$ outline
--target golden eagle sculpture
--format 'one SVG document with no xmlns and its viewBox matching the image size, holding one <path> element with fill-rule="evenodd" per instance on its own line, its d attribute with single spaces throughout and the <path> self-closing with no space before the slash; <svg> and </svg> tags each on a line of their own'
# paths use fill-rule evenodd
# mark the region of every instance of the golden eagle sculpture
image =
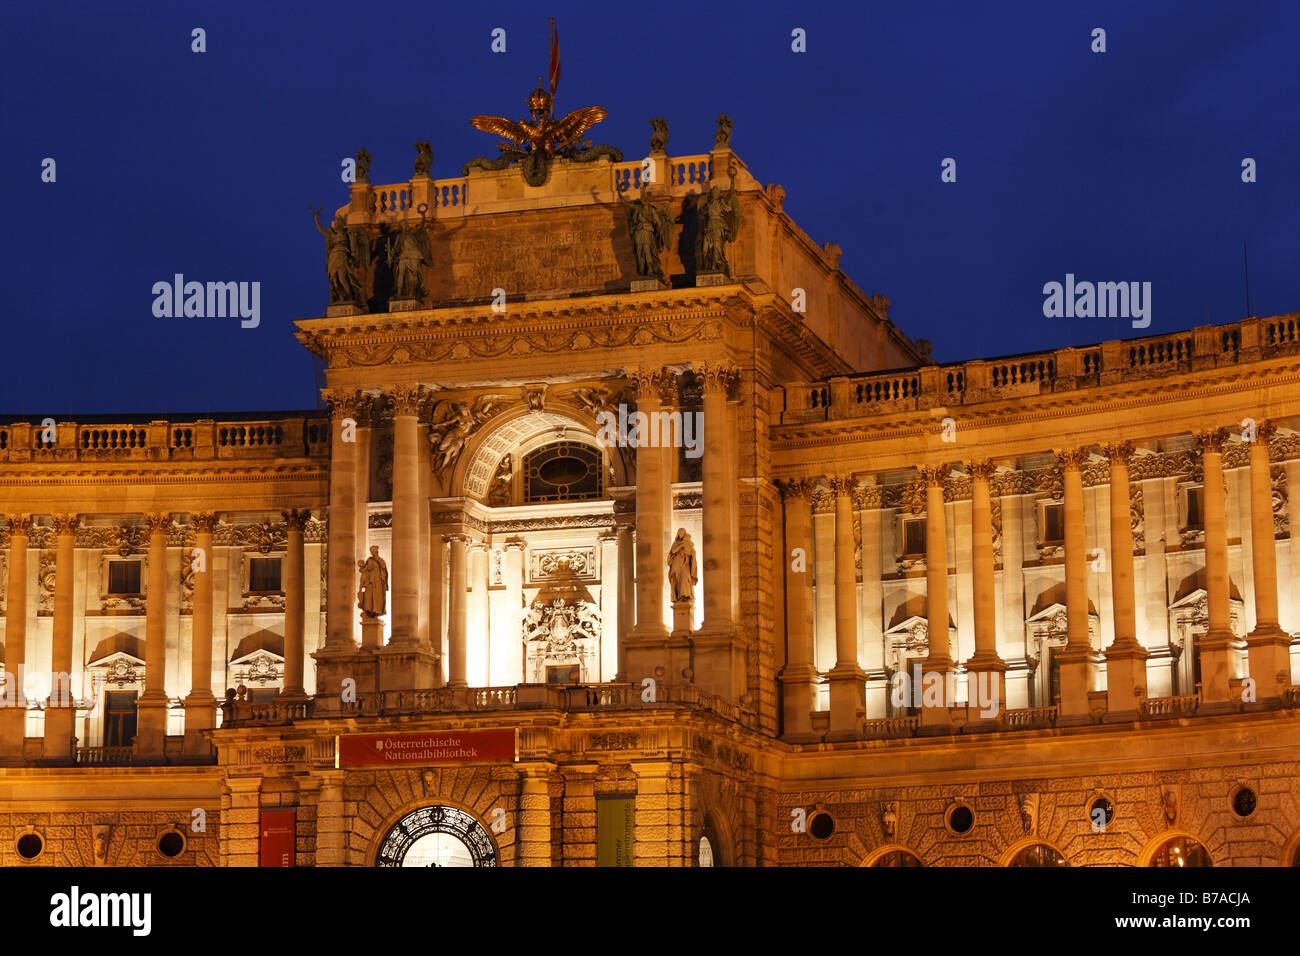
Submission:
<svg viewBox="0 0 1300 956">
<path fill-rule="evenodd" d="M 580 161 L 590 161 L 604 154 L 616 162 L 622 160 L 621 152 L 609 146 L 593 147 L 582 139 L 584 134 L 608 115 L 606 108 L 595 106 L 585 107 L 571 112 L 557 120 L 552 117 L 553 96 L 540 86 L 528 98 L 528 106 L 532 119 L 515 121 L 492 115 L 476 115 L 469 121 L 474 128 L 503 137 L 504 142 L 497 144 L 502 155 L 494 162 L 481 157 L 466 164 L 462 173 L 467 176 L 469 168 L 500 169 L 517 162 L 521 163 L 525 181 L 531 186 L 542 186 L 548 178 L 551 159 L 558 157 Z"/>
</svg>

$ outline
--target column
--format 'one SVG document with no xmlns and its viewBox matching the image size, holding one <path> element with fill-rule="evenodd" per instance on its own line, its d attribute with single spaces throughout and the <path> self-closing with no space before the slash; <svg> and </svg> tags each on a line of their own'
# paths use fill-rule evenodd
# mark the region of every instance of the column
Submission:
<svg viewBox="0 0 1300 956">
<path fill-rule="evenodd" d="M 600 594 L 601 634 L 598 670 L 591 675 L 590 679 L 608 683 L 617 679 L 619 657 L 618 582 L 620 578 L 618 535 L 616 531 L 604 531 L 597 535 L 601 554 L 601 583 Z M 517 594 L 511 602 L 509 588 L 507 594 L 508 607 L 515 613 L 521 606 L 521 599 Z M 508 633 L 514 633 L 515 627 L 511 626 Z M 508 560 L 505 572 L 509 573 Z"/>
<path fill-rule="evenodd" d="M 371 454 L 375 422 L 382 417 L 382 410 L 376 407 L 376 401 L 367 395 L 361 395 L 354 410 L 355 428 L 355 440 L 351 443 L 354 454 L 353 476 L 353 522 L 355 529 L 354 550 L 358 560 L 363 560 L 369 555 L 369 506 L 370 500 Z M 357 616 L 358 610 L 353 608 L 353 618 Z"/>
<path fill-rule="evenodd" d="M 830 683 L 830 738 L 835 739 L 855 739 L 861 735 L 862 722 L 865 716 L 865 674 L 858 661 L 856 565 L 852 521 L 852 501 L 857 482 L 849 476 L 838 476 L 829 480 L 835 499 L 835 600 L 836 664 L 828 676 Z"/>
<path fill-rule="evenodd" d="M 731 618 L 734 547 L 731 510 L 735 487 L 729 482 L 730 447 L 728 423 L 728 391 L 736 376 L 735 368 L 706 362 L 697 369 L 703 392 L 704 455 L 702 464 L 703 508 L 703 620 L 701 631 L 728 632 L 735 626 Z"/>
<path fill-rule="evenodd" d="M 647 442 L 644 427 L 636 451 L 636 600 L 637 620 L 632 636 L 638 640 L 662 640 L 668 637 L 668 629 L 664 623 L 665 533 L 670 504 L 666 499 L 663 485 L 668 463 L 665 455 L 672 450 Z M 647 423 L 655 422 L 657 414 L 662 411 L 661 392 L 675 383 L 676 375 L 663 369 L 642 372 L 632 376 L 637 395 L 637 411 Z M 629 679 L 640 680 L 645 674 L 628 674 Z"/>
<path fill-rule="evenodd" d="M 315 866 L 345 866 L 346 844 L 348 833 L 345 812 L 344 794 L 345 770 L 317 772 L 320 779 L 319 798 L 317 802 L 315 848 Z"/>
<path fill-rule="evenodd" d="M 307 508 L 281 512 L 287 523 L 287 544 L 284 581 L 285 597 L 284 673 L 283 688 L 279 696 L 283 700 L 305 700 L 304 674 L 305 652 L 304 530 L 311 513 Z"/>
<path fill-rule="evenodd" d="M 1208 622 L 1207 632 L 1199 641 L 1201 701 L 1209 710 L 1222 709 L 1236 698 L 1230 682 L 1238 676 L 1237 662 L 1241 645 L 1231 631 L 1229 600 L 1229 579 L 1226 524 L 1226 506 L 1222 462 L 1222 452 L 1227 440 L 1227 430 L 1221 428 L 1199 433 L 1195 436 L 1202 455 L 1203 471 L 1203 504 Z"/>
<path fill-rule="evenodd" d="M 551 825 L 549 777 L 553 767 L 549 765 L 526 765 L 520 767 L 521 781 L 519 820 L 519 837 L 516 864 L 523 867 L 551 867 Z"/>
<path fill-rule="evenodd" d="M 79 522 L 78 515 L 54 515 L 53 519 L 56 535 L 55 588 L 52 627 L 52 659 L 49 683 L 50 693 L 45 709 L 44 756 L 46 760 L 71 761 L 75 720 L 75 705 L 72 700 L 71 686 L 75 572 L 75 530 Z"/>
<path fill-rule="evenodd" d="M 523 589 L 525 573 L 524 562 L 525 541 L 512 537 L 505 542 L 504 566 L 503 571 L 505 587 L 506 625 L 503 632 L 494 643 L 494 657 L 493 682 L 498 685 L 512 685 L 523 683 L 525 679 L 523 657 L 522 627 Z M 608 579 L 602 566 L 602 579 Z"/>
<path fill-rule="evenodd" d="M 968 678 L 967 691 L 969 710 L 968 719 L 982 721 L 995 719 L 1005 707 L 1006 694 L 1003 676 L 1007 666 L 997 653 L 995 577 L 990 481 L 994 468 L 993 461 L 987 460 L 967 462 L 967 470 L 971 477 L 972 497 L 972 553 L 974 653 L 967 661 Z"/>
<path fill-rule="evenodd" d="M 25 653 L 27 624 L 28 548 L 32 518 L 26 514 L 13 514 L 8 516 L 10 536 L 9 543 L 4 667 L 6 674 L 4 706 L 0 708 L 0 763 L 22 763 L 26 728 L 27 701 L 25 695 L 26 666 Z"/>
<path fill-rule="evenodd" d="M 1279 621 L 1276 550 L 1272 500 L 1272 488 L 1269 443 L 1276 430 L 1274 423 L 1264 422 L 1256 427 L 1255 439 L 1249 446 L 1250 506 L 1256 626 L 1247 637 L 1250 675 L 1255 682 L 1255 701 L 1275 701 L 1291 683 L 1290 644 L 1289 635 L 1280 628 Z"/>
<path fill-rule="evenodd" d="M 861 570 L 860 661 L 867 673 L 866 711 L 867 717 L 885 717 L 888 712 L 888 685 L 883 634 L 883 598 L 881 545 L 882 491 L 878 485 L 866 485 L 859 489 L 854 503 L 860 517 Z"/>
<path fill-rule="evenodd" d="M 167 534 L 171 521 L 170 513 L 150 513 L 146 518 L 149 530 L 148 577 L 146 604 L 145 689 L 137 702 L 137 735 L 135 741 L 136 760 L 161 762 L 164 758 L 168 702 L 165 686 L 167 615 L 166 593 L 167 579 Z"/>
<path fill-rule="evenodd" d="M 783 501 L 784 523 L 784 551 L 777 554 L 785 569 L 787 663 L 780 676 L 783 692 L 784 737 L 794 741 L 813 739 L 811 713 L 817 709 L 817 689 L 819 676 L 814 664 L 812 575 L 809 569 L 812 547 L 811 500 L 815 490 L 815 482 L 807 478 L 785 481 L 780 484 Z"/>
<path fill-rule="evenodd" d="M 672 829 L 669 822 L 671 787 L 671 763 L 667 761 L 633 761 L 630 767 L 636 775 L 634 846 L 634 866 L 643 867 L 647 866 L 660 867 L 673 865 Z"/>
<path fill-rule="evenodd" d="M 951 470 L 948 465 L 932 465 L 919 468 L 926 490 L 926 565 L 928 649 L 922 664 L 921 725 L 941 729 L 951 726 L 951 719 L 948 708 L 955 703 L 954 663 L 950 655 L 947 542 L 944 485 Z"/>
<path fill-rule="evenodd" d="M 185 701 L 184 753 L 186 757 L 207 758 L 212 755 L 212 747 L 201 732 L 215 727 L 217 701 L 212 689 L 214 560 L 213 533 L 218 518 L 214 512 L 192 514 L 191 520 L 194 532 L 194 547 L 183 560 L 189 560 L 193 571 L 193 593 L 191 619 L 191 690 Z M 288 638 L 286 634 L 286 662 L 288 658 Z M 286 597 L 286 618 L 288 614 L 288 597 Z M 301 664 L 298 677 L 301 684 Z M 299 540 L 301 550 L 301 530 Z"/>
<path fill-rule="evenodd" d="M 1133 720 L 1141 715 L 1142 702 L 1147 696 L 1146 661 L 1149 653 L 1136 639 L 1136 600 L 1130 496 L 1129 465 L 1134 449 L 1131 442 L 1104 444 L 1103 451 L 1109 460 L 1110 560 L 1114 641 L 1106 651 L 1107 681 L 1107 720 Z"/>
<path fill-rule="evenodd" d="M 331 451 L 328 535 L 328 567 L 326 652 L 354 652 L 357 648 L 355 631 L 357 616 L 355 593 L 357 589 L 356 502 L 357 417 L 361 406 L 369 400 L 356 392 L 334 392 L 325 394 L 331 408 Z M 339 686 L 322 681 L 317 693 L 336 693 Z"/>
<path fill-rule="evenodd" d="M 617 680 L 625 683 L 628 679 L 626 655 L 628 638 L 635 626 L 635 587 L 633 578 L 635 565 L 632 521 L 625 517 L 616 517 L 617 527 L 618 574 L 617 582 L 618 616 Z"/>
<path fill-rule="evenodd" d="M 468 536 L 461 534 L 452 534 L 444 536 L 449 543 L 448 654 L 448 685 L 455 687 L 468 687 L 467 674 L 467 554 Z"/>
<path fill-rule="evenodd" d="M 419 412 L 426 395 L 422 386 L 400 386 L 391 393 L 394 421 L 391 580 L 391 646 L 397 648 L 414 648 L 418 642 L 419 589 L 419 470 L 421 459 L 419 444 Z"/>
<path fill-rule="evenodd" d="M 1061 696 L 1058 722 L 1073 723 L 1086 723 L 1092 720 L 1088 694 L 1094 690 L 1098 674 L 1097 661 L 1090 642 L 1087 585 L 1086 530 L 1084 519 L 1082 468 L 1088 456 L 1087 450 L 1083 447 L 1056 452 L 1057 465 L 1061 468 L 1064 497 L 1066 613 L 1067 623 L 1067 646 L 1058 653 Z"/>
<path fill-rule="evenodd" d="M 489 557 L 487 544 L 475 542 L 469 545 L 468 575 L 471 586 L 467 636 L 467 643 L 472 635 L 475 646 L 469 650 L 473 661 L 472 669 L 468 676 L 474 678 L 470 686 L 491 686 L 493 682 L 490 670 L 492 635 L 490 623 L 488 586 L 489 580 Z"/>
</svg>

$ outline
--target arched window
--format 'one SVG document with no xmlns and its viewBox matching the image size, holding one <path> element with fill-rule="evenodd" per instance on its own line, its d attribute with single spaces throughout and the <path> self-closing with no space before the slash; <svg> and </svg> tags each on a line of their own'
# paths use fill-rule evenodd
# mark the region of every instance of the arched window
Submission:
<svg viewBox="0 0 1300 956">
<path fill-rule="evenodd" d="M 1153 852 L 1148 865 L 1154 867 L 1212 867 L 1213 864 L 1207 850 L 1197 841 L 1189 837 L 1178 836 L 1165 841 Z"/>
<path fill-rule="evenodd" d="M 485 829 L 474 817 L 454 807 L 432 806 L 416 810 L 403 817 L 386 834 L 377 854 L 376 865 L 382 867 L 494 867 L 498 865 L 496 850 Z"/>
<path fill-rule="evenodd" d="M 922 867 L 923 865 L 919 858 L 907 850 L 897 850 L 884 853 L 871 863 L 871 867 Z"/>
<path fill-rule="evenodd" d="M 1067 867 L 1068 865 L 1063 856 L 1054 848 L 1046 844 L 1039 843 L 1029 845 L 1020 850 L 1007 864 L 1008 867 Z"/>
<path fill-rule="evenodd" d="M 707 834 L 700 838 L 698 866 L 703 867 L 714 867 L 714 859 L 712 845 Z"/>
<path fill-rule="evenodd" d="M 540 503 L 584 500 L 600 498 L 603 488 L 603 466 L 601 452 L 597 449 L 579 442 L 561 441 L 534 450 L 524 457 L 524 499 L 526 503 Z"/>
</svg>

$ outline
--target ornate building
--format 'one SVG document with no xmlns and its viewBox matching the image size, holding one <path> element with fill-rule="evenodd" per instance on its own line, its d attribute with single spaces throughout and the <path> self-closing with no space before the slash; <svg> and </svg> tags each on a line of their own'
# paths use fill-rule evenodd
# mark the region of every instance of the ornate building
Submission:
<svg viewBox="0 0 1300 956">
<path fill-rule="evenodd" d="M 662 120 L 645 162 L 577 142 L 595 114 L 554 120 L 540 90 L 529 108 L 557 129 L 438 181 L 423 143 L 410 182 L 372 186 L 363 150 L 350 198 L 325 233 L 331 296 L 323 317 L 297 321 L 298 339 L 325 362 L 327 414 L 0 422 L 0 582 L 5 680 L 0 719 L 0 862 L 44 864 L 335 865 L 1098 865 L 1297 864 L 1300 757 L 1291 634 L 1300 631 L 1300 515 L 1300 314 L 1034 354 L 940 365 L 889 320 L 887 298 L 866 295 L 838 269 L 839 247 L 814 243 L 783 211 L 781 186 L 760 184 L 732 148 L 725 116 L 712 152 L 670 157 Z"/>
</svg>

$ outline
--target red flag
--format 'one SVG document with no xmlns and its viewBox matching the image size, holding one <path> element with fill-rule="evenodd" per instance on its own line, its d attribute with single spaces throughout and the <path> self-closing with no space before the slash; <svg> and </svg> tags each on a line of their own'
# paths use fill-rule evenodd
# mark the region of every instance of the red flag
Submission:
<svg viewBox="0 0 1300 956">
<path fill-rule="evenodd" d="M 553 95 L 556 91 L 560 77 L 561 68 L 558 41 L 558 32 L 552 17 L 550 21 L 551 29 L 549 80 L 549 91 Z"/>
</svg>

